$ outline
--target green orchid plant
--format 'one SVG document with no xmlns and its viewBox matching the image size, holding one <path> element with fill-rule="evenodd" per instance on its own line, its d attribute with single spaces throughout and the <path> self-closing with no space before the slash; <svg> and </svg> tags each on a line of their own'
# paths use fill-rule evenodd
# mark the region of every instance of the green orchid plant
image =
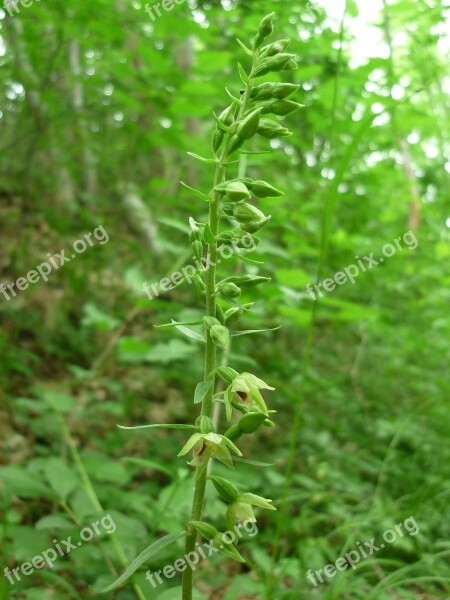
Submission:
<svg viewBox="0 0 450 600">
<path fill-rule="evenodd" d="M 183 185 L 209 205 L 208 223 L 201 223 L 189 218 L 190 242 L 199 267 L 193 279 L 200 299 L 205 307 L 204 321 L 192 323 L 171 323 L 160 327 L 177 327 L 180 331 L 205 343 L 204 379 L 195 387 L 194 404 L 201 404 L 201 413 L 193 425 L 149 425 L 136 428 L 163 427 L 194 430 L 192 435 L 179 453 L 180 457 L 193 453 L 189 463 L 196 471 L 191 517 L 183 534 L 167 536 L 142 553 L 118 581 L 123 582 L 143 561 L 143 555 L 147 559 L 158 549 L 185 535 L 185 557 L 195 551 L 198 535 L 210 541 L 225 555 L 242 562 L 243 558 L 236 548 L 237 540 L 225 544 L 221 535 L 211 524 L 201 521 L 207 481 L 211 482 L 226 505 L 225 522 L 231 532 L 239 522 L 256 520 L 252 507 L 275 510 L 271 501 L 247 491 L 241 494 L 231 482 L 208 474 L 211 460 L 216 459 L 230 468 L 234 468 L 233 456 L 240 459 L 242 453 L 236 445 L 241 436 L 254 434 L 262 427 L 274 427 L 271 416 L 276 412 L 268 409 L 260 390 L 275 390 L 255 375 L 247 372 L 239 373 L 230 367 L 218 366 L 218 351 L 228 350 L 231 336 L 258 333 L 254 331 L 234 331 L 231 325 L 244 317 L 254 304 L 239 304 L 242 291 L 269 282 L 269 278 L 250 274 L 234 275 L 217 282 L 218 257 L 223 248 L 232 246 L 236 256 L 246 262 L 260 264 L 245 256 L 261 242 L 257 234 L 271 219 L 252 203 L 254 198 L 280 198 L 283 193 L 265 181 L 241 177 L 230 178 L 228 171 L 240 160 L 232 160 L 244 151 L 243 146 L 253 139 L 273 140 L 290 136 L 291 132 L 267 115 L 286 116 L 303 106 L 287 99 L 300 88 L 297 84 L 277 82 L 258 82 L 259 78 L 272 73 L 297 69 L 295 55 L 286 52 L 290 40 L 284 39 L 267 44 L 267 39 L 272 33 L 275 14 L 271 13 L 262 20 L 251 48 L 238 40 L 242 49 L 251 60 L 251 67 L 248 73 L 238 64 L 242 87 L 239 97 L 228 92 L 232 102 L 219 116 L 215 116 L 216 126 L 212 141 L 213 158 L 205 158 L 189 153 L 195 158 L 215 168 L 214 182 L 208 194 Z M 236 414 L 238 418 L 223 434 L 217 432 L 212 418 L 214 402 L 223 404 L 228 424 Z M 182 581 L 182 600 L 192 600 L 193 586 L 193 569 L 185 569 Z M 199 324 L 204 325 L 204 338 L 187 326 Z M 215 393 L 218 378 L 225 382 L 225 391 Z"/>
<path fill-rule="evenodd" d="M 291 136 L 290 131 L 266 115 L 285 116 L 303 106 L 287 99 L 300 88 L 296 84 L 286 83 L 258 82 L 259 78 L 271 73 L 296 69 L 295 55 L 286 52 L 290 40 L 279 40 L 267 45 L 267 39 L 272 33 L 275 14 L 271 13 L 262 20 L 251 48 L 238 41 L 243 50 L 253 61 L 248 74 L 239 63 L 239 71 L 243 86 L 238 97 L 231 95 L 231 103 L 217 118 L 212 144 L 214 157 L 210 159 L 195 158 L 216 164 L 214 183 L 207 197 L 209 204 L 209 223 L 199 223 L 190 218 L 190 237 L 194 253 L 198 258 L 207 254 L 209 266 L 203 273 L 198 273 L 197 289 L 206 306 L 206 314 L 204 318 L 206 346 L 204 380 L 197 385 L 195 397 L 202 403 L 201 417 L 197 419 L 197 430 L 178 455 L 183 456 L 192 450 L 193 457 L 189 464 L 196 468 L 196 480 L 191 519 L 187 527 L 185 553 L 194 551 L 201 521 L 205 491 L 208 478 L 208 462 L 214 458 L 233 469 L 233 461 L 230 450 L 238 457 L 243 456 L 235 443 L 242 435 L 256 433 L 261 426 L 273 427 L 270 414 L 260 390 L 275 390 L 252 373 L 240 373 L 229 367 L 218 367 L 217 350 L 227 350 L 233 332 L 229 325 L 243 317 L 253 305 L 240 305 L 238 301 L 243 289 L 263 284 L 270 279 L 253 275 L 232 276 L 216 282 L 216 266 L 221 244 L 231 244 L 238 247 L 244 236 L 250 237 L 254 248 L 260 243 L 257 234 L 272 219 L 251 203 L 253 198 L 277 198 L 284 194 L 265 181 L 253 180 L 246 177 L 229 178 L 228 171 L 233 164 L 232 157 L 240 152 L 247 142 L 255 137 L 271 139 Z M 210 480 L 223 500 L 227 503 L 226 522 L 229 529 L 233 531 L 238 521 L 255 520 L 253 506 L 274 511 L 271 501 L 248 492 L 241 494 L 232 483 L 222 478 L 211 476 Z M 226 421 L 231 421 L 234 412 L 241 416 L 223 435 L 216 432 L 211 417 L 214 402 L 224 402 Z M 192 600 L 192 570 L 183 572 L 182 600 Z M 216 378 L 221 378 L 227 386 L 225 392 L 215 393 Z M 221 227 L 222 221 L 226 222 L 225 228 Z"/>
</svg>

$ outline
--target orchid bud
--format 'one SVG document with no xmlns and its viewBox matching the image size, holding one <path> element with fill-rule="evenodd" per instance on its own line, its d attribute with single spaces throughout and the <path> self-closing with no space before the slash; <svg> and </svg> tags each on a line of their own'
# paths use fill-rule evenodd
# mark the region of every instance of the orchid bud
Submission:
<svg viewBox="0 0 450 600">
<path fill-rule="evenodd" d="M 241 431 L 246 434 L 250 434 L 255 432 L 259 429 L 266 419 L 266 415 L 261 412 L 249 412 L 242 417 L 239 422 L 238 426 Z"/>
<path fill-rule="evenodd" d="M 209 524 L 201 521 L 191 521 L 189 524 L 193 526 L 200 535 L 209 541 L 214 539 L 219 532 L 216 528 Z"/>
<path fill-rule="evenodd" d="M 194 252 L 195 257 L 199 260 L 202 258 L 204 249 L 203 245 L 201 241 L 193 241 L 191 245 Z"/>
<path fill-rule="evenodd" d="M 260 77 L 270 72 L 275 72 L 283 70 L 286 67 L 287 63 L 295 58 L 295 55 L 286 53 L 281 53 L 271 57 L 263 59 L 253 73 L 254 77 Z"/>
<path fill-rule="evenodd" d="M 226 279 L 225 281 L 234 283 L 242 287 L 252 287 L 271 281 L 271 278 L 253 275 L 245 275 L 241 276 L 233 276 Z"/>
<path fill-rule="evenodd" d="M 219 121 L 226 126 L 230 126 L 233 124 L 235 111 L 236 111 L 237 103 L 235 100 L 234 102 L 221 113 L 218 118 Z"/>
<path fill-rule="evenodd" d="M 275 15 L 274 11 L 264 18 L 261 22 L 259 26 L 259 30 L 257 35 L 255 38 L 253 45 L 253 49 L 256 50 L 261 47 L 267 37 L 270 36 L 273 31 L 273 22 Z"/>
<path fill-rule="evenodd" d="M 245 184 L 240 181 L 236 181 L 232 182 L 228 182 L 224 188 L 219 188 L 218 192 L 222 189 L 225 194 L 228 201 L 233 203 L 242 201 L 251 198 L 251 194 Z"/>
<path fill-rule="evenodd" d="M 243 204 L 237 204 L 234 209 L 233 214 L 234 218 L 239 222 L 244 224 L 249 223 L 260 220 L 265 218 L 264 213 L 257 208 L 249 204 L 245 203 Z"/>
<path fill-rule="evenodd" d="M 217 127 L 213 135 L 212 147 L 215 154 L 218 152 L 222 144 L 225 137 L 225 132 Z"/>
<path fill-rule="evenodd" d="M 284 68 L 284 70 L 294 70 L 298 69 L 298 63 L 294 60 L 293 59 L 289 61 L 288 62 Z"/>
<path fill-rule="evenodd" d="M 271 119 L 262 118 L 260 121 L 257 133 L 262 136 L 269 139 L 273 139 L 279 137 L 288 137 L 292 135 L 290 131 Z"/>
<path fill-rule="evenodd" d="M 201 299 L 206 297 L 206 287 L 204 282 L 200 275 L 197 273 L 194 277 L 194 284 L 198 293 Z"/>
<path fill-rule="evenodd" d="M 217 367 L 216 370 L 217 375 L 228 385 L 232 383 L 234 380 L 239 374 L 239 373 L 230 367 Z"/>
<path fill-rule="evenodd" d="M 227 480 L 221 477 L 213 476 L 208 477 L 212 482 L 216 490 L 219 495 L 225 502 L 230 503 L 234 502 L 237 498 L 239 496 L 239 492 L 237 488 Z"/>
<path fill-rule="evenodd" d="M 211 418 L 208 417 L 204 415 L 201 415 L 198 419 L 198 425 L 199 429 L 202 434 L 215 433 L 215 428 Z"/>
<path fill-rule="evenodd" d="M 229 146 L 229 153 L 230 155 L 236 151 L 241 148 L 245 141 L 246 140 L 237 135 L 235 135 L 231 138 Z"/>
<path fill-rule="evenodd" d="M 284 194 L 283 192 L 275 188 L 266 182 L 264 181 L 254 181 L 251 186 L 251 190 L 253 194 L 259 198 L 270 198 L 283 196 Z"/>
<path fill-rule="evenodd" d="M 300 86 L 295 84 L 285 83 L 273 83 L 267 82 L 253 88 L 251 96 L 254 100 L 265 100 L 273 98 L 280 99 L 284 99 L 296 92 Z"/>
<path fill-rule="evenodd" d="M 222 283 L 218 285 L 218 293 L 223 296 L 227 298 L 236 298 L 240 297 L 241 293 L 241 289 L 237 285 L 233 283 Z"/>
<path fill-rule="evenodd" d="M 195 221 L 190 216 L 189 220 L 190 230 L 189 234 L 189 238 L 191 242 L 197 241 L 201 241 L 202 237 L 202 233 L 200 229 L 197 225 Z"/>
<path fill-rule="evenodd" d="M 242 317 L 243 313 L 242 309 L 241 309 L 237 307 L 232 307 L 225 312 L 225 324 L 226 324 L 237 321 L 238 319 Z"/>
<path fill-rule="evenodd" d="M 232 441 L 235 441 L 239 439 L 243 434 L 238 425 L 239 424 L 234 424 L 225 434 L 226 437 Z"/>
<path fill-rule="evenodd" d="M 229 331 L 225 326 L 218 324 L 219 325 L 214 325 L 210 328 L 209 332 L 212 340 L 215 345 L 224 350 L 228 349 L 230 336 Z"/>
<path fill-rule="evenodd" d="M 274 100 L 273 102 L 265 103 L 261 111 L 265 114 L 270 113 L 274 114 L 278 116 L 285 116 L 301 108 L 304 108 L 305 105 L 297 103 L 292 101 L 286 100 Z"/>
<path fill-rule="evenodd" d="M 237 134 L 240 138 L 245 140 L 249 139 L 255 135 L 257 131 L 259 123 L 261 108 L 257 108 L 248 115 L 240 122 L 238 127 Z"/>
<path fill-rule="evenodd" d="M 214 317 L 206 316 L 202 318 L 203 319 L 205 326 L 209 329 L 215 325 L 220 325 L 220 324 L 219 320 Z"/>
<path fill-rule="evenodd" d="M 226 321 L 224 312 L 222 308 L 218 303 L 216 306 L 216 312 L 217 318 L 221 325 L 225 325 Z"/>
<path fill-rule="evenodd" d="M 265 226 L 271 219 L 271 215 L 262 219 L 248 223 L 242 225 L 242 228 L 249 233 L 255 233 Z"/>
<path fill-rule="evenodd" d="M 261 52 L 261 57 L 269 57 L 281 53 L 285 52 L 290 43 L 290 39 L 283 39 L 272 43 L 264 47 Z"/>
</svg>

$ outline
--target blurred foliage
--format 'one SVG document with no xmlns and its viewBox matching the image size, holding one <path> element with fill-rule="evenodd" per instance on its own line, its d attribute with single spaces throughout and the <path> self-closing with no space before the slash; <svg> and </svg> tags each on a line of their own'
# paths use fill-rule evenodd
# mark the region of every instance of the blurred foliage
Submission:
<svg viewBox="0 0 450 600">
<path fill-rule="evenodd" d="M 241 161 L 249 177 L 269 169 L 272 183 L 287 193 L 281 200 L 261 201 L 261 209 L 273 215 L 261 252 L 265 266 L 244 265 L 249 273 L 269 274 L 274 280 L 260 293 L 255 312 L 244 328 L 283 327 L 282 331 L 237 339 L 232 348 L 233 363 L 269 376 L 277 391 L 272 401 L 278 412 L 278 429 L 265 431 L 259 446 L 246 449 L 254 460 L 276 463 L 271 469 L 241 465 L 232 480 L 268 497 L 278 497 L 282 489 L 294 414 L 301 399 L 301 428 L 295 443 L 294 470 L 282 524 L 271 514 L 258 520 L 259 534 L 242 545 L 249 569 L 214 556 L 195 572 L 199 599 L 265 599 L 272 580 L 275 600 L 449 598 L 449 383 L 448 374 L 450 321 L 449 80 L 447 69 L 449 10 L 438 0 L 392 0 L 378 12 L 372 31 L 379 39 L 376 56 L 359 57 L 352 40 L 366 13 L 363 1 L 348 0 L 342 24 L 317 3 L 264 0 L 188 1 L 152 21 L 141 2 L 43 0 L 10 15 L 0 9 L 0 175 L 1 281 L 7 285 L 103 224 L 110 242 L 94 246 L 15 297 L 0 296 L 0 374 L 2 566 L 15 567 L 72 534 L 109 512 L 118 530 L 83 545 L 48 569 L 38 570 L 13 586 L 0 577 L 0 598 L 35 600 L 88 597 L 123 568 L 120 552 L 130 561 L 161 534 L 180 531 L 188 517 L 192 490 L 191 472 L 176 455 L 186 437 L 182 432 L 132 432 L 116 429 L 116 423 L 192 422 L 194 388 L 202 373 L 201 351 L 195 340 L 153 328 L 157 324 L 199 318 L 194 289 L 188 285 L 149 301 L 141 289 L 189 263 L 187 217 L 202 206 L 179 181 L 208 192 L 213 167 L 200 168 L 186 152 L 209 156 L 213 111 L 222 111 L 225 85 L 236 95 L 240 85 L 233 65 L 247 60 L 234 39 L 248 40 L 263 14 L 276 10 L 278 37 L 291 37 L 301 68 L 288 76 L 300 84 L 305 109 L 285 119 L 294 136 L 271 143 L 281 151 L 272 155 L 248 155 Z M 306 578 L 307 569 L 319 570 L 365 540 L 376 539 L 412 514 L 421 528 L 418 536 L 401 538 L 356 568 L 339 574 L 315 589 Z M 381 248 L 414 227 L 420 246 L 404 250 L 313 304 L 305 288 L 355 262 L 355 256 L 380 255 Z M 153 591 L 143 571 L 134 578 L 148 598 L 179 599 L 178 578 Z M 182 555 L 181 541 L 155 557 L 147 568 L 156 571 Z M 224 508 L 211 492 L 205 515 L 214 522 Z M 281 556 L 273 568 L 271 556 L 276 526 L 282 531 Z M 119 600 L 137 597 L 132 586 L 110 596 Z"/>
</svg>

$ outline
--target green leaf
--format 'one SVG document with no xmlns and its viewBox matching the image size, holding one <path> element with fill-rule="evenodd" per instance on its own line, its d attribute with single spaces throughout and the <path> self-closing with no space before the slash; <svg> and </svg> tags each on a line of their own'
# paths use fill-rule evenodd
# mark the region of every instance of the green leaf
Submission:
<svg viewBox="0 0 450 600">
<path fill-rule="evenodd" d="M 203 343 L 205 343 L 205 341 L 204 337 L 200 334 L 186 327 L 179 325 L 175 325 L 176 329 L 188 337 L 192 339 L 194 339 Z"/>
<path fill-rule="evenodd" d="M 216 164 L 216 159 L 209 159 L 202 157 L 201 156 L 191 152 L 188 152 L 187 154 L 195 159 L 207 164 Z"/>
<path fill-rule="evenodd" d="M 233 460 L 249 464 L 254 466 L 263 468 L 270 467 L 274 466 L 274 463 L 265 463 L 248 459 L 238 458 L 240 457 L 233 457 Z"/>
<path fill-rule="evenodd" d="M 251 50 L 238 38 L 236 38 L 236 40 L 239 45 L 248 56 L 252 57 L 253 55 Z"/>
<path fill-rule="evenodd" d="M 10 494 L 25 498 L 42 498 L 53 499 L 55 496 L 49 485 L 44 485 L 38 478 L 23 468 L 14 466 L 6 466 L 4 467 L 0 467 L 0 481 L 4 481 L 6 485 L 6 489 Z"/>
<path fill-rule="evenodd" d="M 238 68 L 241 80 L 244 85 L 247 85 L 249 80 L 241 64 L 239 62 L 238 64 Z"/>
<path fill-rule="evenodd" d="M 77 487 L 79 483 L 79 480 L 75 472 L 65 463 L 61 459 L 54 457 L 46 460 L 44 471 L 46 478 L 49 482 L 52 488 L 61 499 L 65 500 L 73 489 Z"/>
<path fill-rule="evenodd" d="M 185 535 L 185 531 L 168 535 L 152 544 L 147 548 L 138 556 L 134 559 L 122 575 L 106 588 L 99 593 L 106 593 L 115 589 L 126 581 L 146 562 L 164 548 L 173 543 Z"/>
<path fill-rule="evenodd" d="M 198 404 L 202 403 L 205 398 L 211 390 L 213 386 L 214 382 L 212 381 L 204 381 L 197 384 L 195 391 L 194 400 L 194 404 Z"/>
<path fill-rule="evenodd" d="M 37 522 L 35 526 L 37 530 L 58 529 L 70 529 L 74 527 L 73 523 L 62 515 L 49 515 L 42 518 Z"/>
<path fill-rule="evenodd" d="M 180 183 L 183 187 L 187 189 L 193 193 L 202 200 L 209 202 L 209 196 L 208 196 L 199 190 L 196 189 L 191 187 L 182 181 L 180 181 Z"/>
<path fill-rule="evenodd" d="M 200 320 L 199 321 L 183 322 L 177 322 L 173 320 L 171 321 L 173 322 L 166 324 L 158 325 L 154 325 L 154 328 L 164 328 L 180 326 L 189 326 L 202 325 L 204 321 Z"/>
<path fill-rule="evenodd" d="M 125 430 L 149 429 L 156 429 L 160 428 L 173 429 L 181 429 L 179 430 L 188 429 L 196 429 L 195 425 L 183 424 L 148 424 L 150 425 L 131 426 L 127 426 L 117 425 L 118 428 Z"/>
<path fill-rule="evenodd" d="M 253 334 L 275 331 L 276 331 L 282 328 L 282 325 L 281 325 L 274 328 L 255 330 L 234 331 L 231 332 L 231 336 L 236 337 Z"/>
<path fill-rule="evenodd" d="M 165 466 L 150 460 L 132 457 L 126 457 L 121 460 L 127 463 L 135 465 L 144 469 L 150 469 L 159 471 L 165 474 L 172 479 L 174 478 L 174 474 L 167 468 Z"/>
</svg>

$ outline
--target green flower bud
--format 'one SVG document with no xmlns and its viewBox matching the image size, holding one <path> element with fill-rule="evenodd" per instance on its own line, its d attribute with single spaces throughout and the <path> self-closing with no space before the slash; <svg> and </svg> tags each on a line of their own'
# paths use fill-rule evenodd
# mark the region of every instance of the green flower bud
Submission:
<svg viewBox="0 0 450 600">
<path fill-rule="evenodd" d="M 269 419 L 266 419 L 263 423 L 264 427 L 268 428 L 272 428 L 275 427 L 275 423 Z"/>
<path fill-rule="evenodd" d="M 218 293 L 223 296 L 227 298 L 236 298 L 240 297 L 241 293 L 241 289 L 236 285 L 233 283 L 222 283 L 218 285 Z"/>
<path fill-rule="evenodd" d="M 271 119 L 261 118 L 260 121 L 257 133 L 262 136 L 266 138 L 271 139 L 282 137 L 288 137 L 292 135 L 290 131 Z"/>
<path fill-rule="evenodd" d="M 255 50 L 261 47 L 267 37 L 270 36 L 273 31 L 273 22 L 275 15 L 274 11 L 262 19 L 261 24 L 260 22 L 258 33 L 254 41 L 253 46 Z"/>
<path fill-rule="evenodd" d="M 214 539 L 219 533 L 218 530 L 211 525 L 207 523 L 200 521 L 190 521 L 189 525 L 193 526 L 199 534 L 209 541 Z"/>
<path fill-rule="evenodd" d="M 261 108 L 258 108 L 249 114 L 240 122 L 238 127 L 237 134 L 240 138 L 245 140 L 249 139 L 255 135 L 257 131 L 259 123 Z"/>
<path fill-rule="evenodd" d="M 226 350 L 229 345 L 229 330 L 225 327 L 219 324 L 220 325 L 214 325 L 210 328 L 209 332 L 212 340 L 215 345 L 222 349 Z"/>
<path fill-rule="evenodd" d="M 270 198 L 283 196 L 284 194 L 283 192 L 275 188 L 266 182 L 264 181 L 254 181 L 251 185 L 251 190 L 253 194 L 259 198 Z"/>
<path fill-rule="evenodd" d="M 261 52 L 261 57 L 269 57 L 281 53 L 285 52 L 290 43 L 290 39 L 283 39 L 272 43 L 264 47 Z"/>
<path fill-rule="evenodd" d="M 243 316 L 243 310 L 237 307 L 232 307 L 225 312 L 225 324 L 231 323 L 236 321 Z"/>
<path fill-rule="evenodd" d="M 239 496 L 239 492 L 237 488 L 227 480 L 223 478 L 215 476 L 210 476 L 209 478 L 212 482 L 216 490 L 219 495 L 225 502 L 230 503 L 234 502 Z"/>
<path fill-rule="evenodd" d="M 197 425 L 199 429 L 202 434 L 215 433 L 215 428 L 211 418 L 207 417 L 208 416 L 201 415 L 197 420 Z"/>
<path fill-rule="evenodd" d="M 237 204 L 233 212 L 233 215 L 236 220 L 242 224 L 249 223 L 260 220 L 265 218 L 264 213 L 257 208 L 249 204 L 246 203 L 242 204 Z"/>
<path fill-rule="evenodd" d="M 273 98 L 280 99 L 284 99 L 296 92 L 300 87 L 299 85 L 287 83 L 273 83 L 267 82 L 253 88 L 251 95 L 252 98 L 256 100 L 265 100 Z"/>
<path fill-rule="evenodd" d="M 225 542 L 223 538 L 223 534 L 217 533 L 214 539 L 213 544 L 219 551 L 221 553 L 241 563 L 245 563 L 245 560 L 240 554 L 233 544 Z"/>
<path fill-rule="evenodd" d="M 261 111 L 265 114 L 270 113 L 280 116 L 284 116 L 296 111 L 297 110 L 304 107 L 304 105 L 292 101 L 286 100 L 276 100 L 267 104 L 266 102 Z"/>
<path fill-rule="evenodd" d="M 239 428 L 238 424 L 234 424 L 225 434 L 225 438 L 226 437 L 232 441 L 235 441 L 239 439 L 243 434 L 243 433 Z"/>
<path fill-rule="evenodd" d="M 261 412 L 249 412 L 242 417 L 239 422 L 238 426 L 241 431 L 246 434 L 250 434 L 255 432 L 259 429 L 266 419 L 266 415 Z"/>
<path fill-rule="evenodd" d="M 222 308 L 218 303 L 216 306 L 216 311 L 217 319 L 219 320 L 220 324 L 225 325 L 226 321 L 225 322 L 225 317 L 224 312 Z"/>
<path fill-rule="evenodd" d="M 240 202 L 251 198 L 251 195 L 246 185 L 240 181 L 230 181 L 215 187 L 217 192 L 226 194 L 227 201 L 232 202 Z"/>
<path fill-rule="evenodd" d="M 234 380 L 239 374 L 239 373 L 230 367 L 217 367 L 216 370 L 217 375 L 228 385 L 232 383 Z"/>
<path fill-rule="evenodd" d="M 289 62 L 285 65 L 284 70 L 294 70 L 298 69 L 298 64 L 295 60 L 291 59 L 293 60 L 287 61 Z"/>
<path fill-rule="evenodd" d="M 245 142 L 245 139 L 242 138 L 237 135 L 235 135 L 231 138 L 229 148 L 229 153 L 230 155 L 240 149 Z"/>
<path fill-rule="evenodd" d="M 252 234 L 257 232 L 261 229 L 271 220 L 271 216 L 269 216 L 262 219 L 248 223 L 242 225 L 242 228 L 249 233 L 253 233 Z"/>
<path fill-rule="evenodd" d="M 225 281 L 234 283 L 239 286 L 244 287 L 252 287 L 271 281 L 271 278 L 253 275 L 244 275 L 242 276 L 233 276 L 226 279 Z"/>
<path fill-rule="evenodd" d="M 203 249 L 204 251 L 203 245 L 201 241 L 194 241 L 192 242 L 192 246 L 194 253 L 195 257 L 199 260 L 202 258 L 203 254 Z"/>
<path fill-rule="evenodd" d="M 205 326 L 209 329 L 215 325 L 220 325 L 220 324 L 219 320 L 214 317 L 206 316 L 202 318 L 203 319 Z"/>
<path fill-rule="evenodd" d="M 234 117 L 237 105 L 237 101 L 235 101 L 228 107 L 219 115 L 218 120 L 226 126 L 230 126 L 232 125 L 234 121 Z"/>
<path fill-rule="evenodd" d="M 206 295 L 206 287 L 204 282 L 199 274 L 194 275 L 194 284 L 198 293 L 201 298 L 204 298 Z"/>
<path fill-rule="evenodd" d="M 213 135 L 212 145 L 214 153 L 216 154 L 219 150 L 222 144 L 225 137 L 225 135 L 224 131 L 220 129 L 216 129 Z"/>
<path fill-rule="evenodd" d="M 254 77 L 260 77 L 270 72 L 275 72 L 283 70 L 289 62 L 295 58 L 295 55 L 286 53 L 281 53 L 268 58 L 263 59 L 253 73 Z"/>
<path fill-rule="evenodd" d="M 189 238 L 191 242 L 197 241 L 201 241 L 202 237 L 202 233 L 200 229 L 192 217 L 190 217 L 189 220 L 190 231 L 189 234 Z"/>
</svg>

